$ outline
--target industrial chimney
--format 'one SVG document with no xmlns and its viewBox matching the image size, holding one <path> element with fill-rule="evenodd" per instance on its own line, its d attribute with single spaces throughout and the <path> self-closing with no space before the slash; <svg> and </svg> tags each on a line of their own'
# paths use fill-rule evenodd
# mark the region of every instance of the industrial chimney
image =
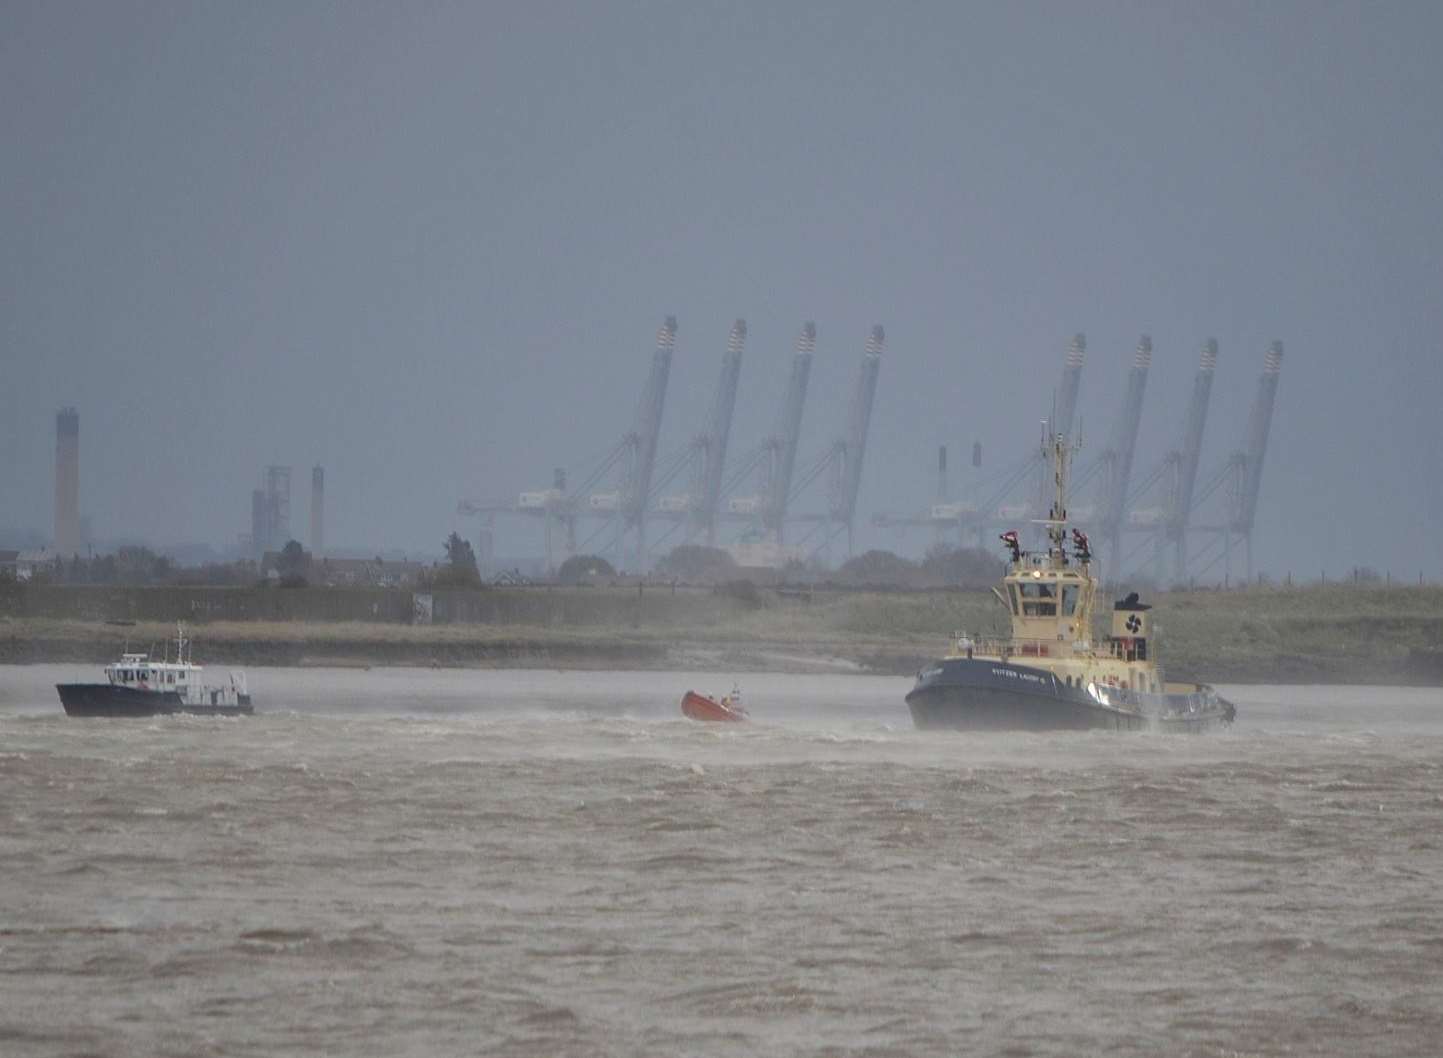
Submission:
<svg viewBox="0 0 1443 1058">
<path fill-rule="evenodd" d="M 310 533 L 310 542 L 313 557 L 317 559 L 323 557 L 324 549 L 323 533 L 324 505 L 324 471 L 320 465 L 313 466 L 311 488 Z"/>
<path fill-rule="evenodd" d="M 78 413 L 74 407 L 66 407 L 59 411 L 56 418 L 56 457 L 55 490 L 54 545 L 55 553 L 63 557 L 77 554 L 81 545 L 78 505 L 78 452 L 79 432 Z"/>
</svg>

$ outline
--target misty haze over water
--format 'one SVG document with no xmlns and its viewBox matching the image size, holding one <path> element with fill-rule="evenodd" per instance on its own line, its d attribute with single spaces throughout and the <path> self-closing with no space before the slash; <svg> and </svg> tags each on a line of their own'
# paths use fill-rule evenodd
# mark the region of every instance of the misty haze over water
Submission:
<svg viewBox="0 0 1443 1058">
<path fill-rule="evenodd" d="M 133 1054 L 896 1055 L 1435 1055 L 1443 1029 L 1443 911 L 1437 893 L 1443 700 L 1437 688 L 1229 687 L 1240 723 L 1219 736 L 914 732 L 895 677 L 748 675 L 751 725 L 695 725 L 675 712 L 678 688 L 724 689 L 730 673 L 252 670 L 263 711 L 241 722 L 184 716 L 115 723 L 62 716 L 52 686 L 84 669 L 0 666 L 0 980 L 0 1053 L 17 1058 Z"/>
<path fill-rule="evenodd" d="M 1437 266 L 1443 244 L 1443 146 L 1436 53 L 1443 13 L 1433 4 L 925 6 L 833 5 L 246 5 L 7 2 L 0 45 L 0 135 L 9 146 L 0 196 L 0 279 L 8 293 L 0 333 L 0 526 L 50 531 L 55 410 L 73 404 L 81 415 L 81 506 L 101 538 L 230 545 L 248 526 L 250 493 L 266 463 L 327 467 L 329 540 L 436 553 L 465 497 L 505 498 L 550 484 L 553 466 L 584 476 L 629 428 L 657 324 L 669 312 L 681 321 L 661 448 L 684 444 L 708 408 L 729 325 L 739 315 L 750 324 L 732 450 L 750 447 L 770 428 L 796 327 L 814 318 L 819 334 L 802 450 L 818 454 L 842 428 L 859 354 L 872 323 L 889 334 L 861 488 L 858 545 L 918 550 L 931 540 L 872 528 L 873 511 L 915 512 L 933 501 L 935 448 L 983 442 L 989 471 L 1029 450 L 1073 332 L 1089 337 L 1080 415 L 1093 454 L 1104 444 L 1139 333 L 1156 344 L 1136 466 L 1173 447 L 1200 343 L 1216 335 L 1221 351 L 1203 459 L 1205 473 L 1240 445 L 1264 349 L 1276 337 L 1288 346 L 1257 517 L 1256 565 L 1278 577 L 1370 566 L 1402 578 L 1443 576 L 1443 487 L 1430 462 L 1443 445 Z M 539 552 L 538 526 L 498 524 L 497 553 Z"/>
</svg>

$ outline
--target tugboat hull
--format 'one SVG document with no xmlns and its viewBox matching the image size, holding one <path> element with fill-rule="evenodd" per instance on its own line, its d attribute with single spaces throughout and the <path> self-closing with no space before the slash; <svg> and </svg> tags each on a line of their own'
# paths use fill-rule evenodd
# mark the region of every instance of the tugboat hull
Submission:
<svg viewBox="0 0 1443 1058">
<path fill-rule="evenodd" d="M 215 716 L 237 716 L 254 714 L 249 694 L 238 695 L 238 701 L 231 703 L 185 703 L 178 692 L 145 690 L 107 684 L 58 684 L 57 689 L 67 716 L 79 717 L 138 718 L 181 713 Z"/>
<path fill-rule="evenodd" d="M 1191 694 L 1145 694 L 1109 688 L 1093 689 L 1067 685 L 1047 670 L 986 659 L 962 658 L 942 660 L 922 671 L 907 700 L 916 728 L 976 731 L 1151 730 L 1190 732 L 1225 726 L 1233 719 L 1234 707 L 1206 687 Z"/>
</svg>

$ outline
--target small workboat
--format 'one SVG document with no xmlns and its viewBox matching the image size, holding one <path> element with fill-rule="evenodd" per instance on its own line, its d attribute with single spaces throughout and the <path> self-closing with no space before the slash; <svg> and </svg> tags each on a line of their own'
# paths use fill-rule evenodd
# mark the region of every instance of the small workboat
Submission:
<svg viewBox="0 0 1443 1058">
<path fill-rule="evenodd" d="M 681 710 L 684 715 L 692 720 L 711 722 L 741 722 L 749 719 L 749 714 L 742 704 L 740 691 L 734 686 L 732 692 L 718 699 L 714 699 L 690 690 L 682 697 Z"/>
<path fill-rule="evenodd" d="M 145 653 L 124 652 L 119 661 L 105 667 L 106 682 L 56 684 L 66 715 L 82 717 L 148 717 L 181 713 L 226 717 L 250 715 L 254 710 L 243 672 L 231 673 L 227 683 L 213 685 L 205 682 L 203 667 L 193 663 L 184 626 L 177 624 L 176 660 L 170 661 L 168 649 L 163 659 L 156 659 Z"/>
</svg>

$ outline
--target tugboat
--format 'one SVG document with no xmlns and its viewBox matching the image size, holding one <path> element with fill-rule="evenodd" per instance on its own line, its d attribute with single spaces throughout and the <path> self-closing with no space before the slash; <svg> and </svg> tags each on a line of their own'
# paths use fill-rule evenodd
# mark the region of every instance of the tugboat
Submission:
<svg viewBox="0 0 1443 1058">
<path fill-rule="evenodd" d="M 155 660 L 145 653 L 122 652 L 120 660 L 105 667 L 106 683 L 56 684 L 66 714 L 75 717 L 144 717 L 180 713 L 219 716 L 249 715 L 254 712 L 244 673 L 231 673 L 227 684 L 209 685 L 202 682 L 203 667 L 193 663 L 183 625 L 177 625 L 176 660 Z"/>
<path fill-rule="evenodd" d="M 1111 633 L 1099 643 L 1093 641 L 1094 600 L 1098 584 L 1092 573 L 1092 557 L 1087 535 L 1073 527 L 1069 554 L 1065 497 L 1070 447 L 1059 435 L 1043 448 L 1054 470 L 1056 497 L 1045 525 L 1048 545 L 1045 554 L 1023 551 L 1016 530 L 1001 535 L 1011 557 L 1001 590 L 992 590 L 1010 614 L 1011 638 L 973 640 L 966 632 L 956 635 L 950 653 L 922 670 L 906 699 L 917 729 L 1048 731 L 1094 729 L 1195 732 L 1230 725 L 1236 708 L 1205 683 L 1166 683 L 1157 656 L 1149 607 L 1131 592 L 1113 605 Z"/>
</svg>

